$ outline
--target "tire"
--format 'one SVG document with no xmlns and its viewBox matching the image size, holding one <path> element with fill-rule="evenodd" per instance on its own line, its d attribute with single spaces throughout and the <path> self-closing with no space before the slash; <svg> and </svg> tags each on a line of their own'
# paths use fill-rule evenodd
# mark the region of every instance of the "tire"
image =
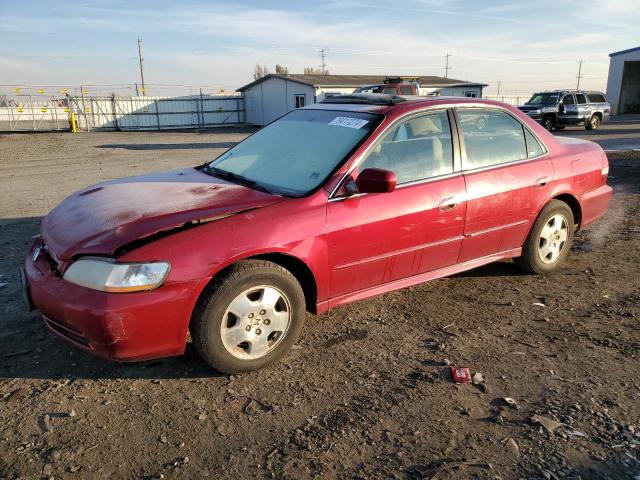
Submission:
<svg viewBox="0 0 640 480">
<path fill-rule="evenodd" d="M 556 127 L 556 121 L 553 115 L 545 115 L 542 120 L 541 124 L 546 130 L 551 131 Z"/>
<path fill-rule="evenodd" d="M 594 114 L 590 118 L 585 124 L 585 129 L 588 130 L 595 130 L 599 127 L 600 123 L 600 118 L 599 116 Z"/>
<path fill-rule="evenodd" d="M 233 265 L 210 285 L 200 299 L 193 313 L 190 330 L 195 349 L 208 365 L 222 373 L 237 374 L 257 370 L 277 361 L 296 343 L 303 326 L 306 308 L 304 293 L 296 278 L 289 271 L 277 264 L 261 260 L 246 260 Z"/>
<path fill-rule="evenodd" d="M 525 270 L 534 273 L 547 273 L 558 269 L 565 262 L 571 246 L 574 234 L 575 222 L 572 210 L 566 203 L 558 200 L 551 200 L 542 210 L 532 228 L 523 246 L 522 255 L 515 259 L 516 264 Z"/>
</svg>

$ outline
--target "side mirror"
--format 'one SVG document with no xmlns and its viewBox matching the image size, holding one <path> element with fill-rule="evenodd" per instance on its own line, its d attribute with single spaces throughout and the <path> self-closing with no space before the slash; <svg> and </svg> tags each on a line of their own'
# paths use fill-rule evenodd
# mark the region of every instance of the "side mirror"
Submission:
<svg viewBox="0 0 640 480">
<path fill-rule="evenodd" d="M 387 170 L 375 168 L 367 168 L 360 173 L 354 182 L 358 193 L 386 193 L 391 192 L 395 189 L 397 181 L 396 173 Z"/>
</svg>

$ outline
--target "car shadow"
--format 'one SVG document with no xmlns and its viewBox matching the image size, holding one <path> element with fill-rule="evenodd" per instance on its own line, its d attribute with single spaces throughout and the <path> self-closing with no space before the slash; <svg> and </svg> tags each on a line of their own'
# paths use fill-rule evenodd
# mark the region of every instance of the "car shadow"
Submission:
<svg viewBox="0 0 640 480">
<path fill-rule="evenodd" d="M 161 143 L 153 144 L 149 143 L 143 144 L 107 144 L 99 145 L 95 148 L 110 149 L 120 149 L 146 151 L 155 150 L 180 150 L 203 149 L 211 149 L 230 148 L 238 144 L 240 142 L 217 142 L 213 143 L 179 143 L 173 144 Z"/>
<path fill-rule="evenodd" d="M 490 277 L 504 277 L 525 276 L 530 274 L 521 269 L 511 262 L 507 261 L 502 261 L 488 264 L 474 269 L 462 272 L 451 277 L 456 278 L 467 278 Z"/>
</svg>

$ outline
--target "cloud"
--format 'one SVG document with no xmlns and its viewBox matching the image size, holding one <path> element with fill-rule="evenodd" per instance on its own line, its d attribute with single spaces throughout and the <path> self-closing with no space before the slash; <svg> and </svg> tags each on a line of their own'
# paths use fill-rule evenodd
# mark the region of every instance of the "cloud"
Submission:
<svg viewBox="0 0 640 480">
<path fill-rule="evenodd" d="M 76 8 L 52 8 L 45 12 L 6 15 L 0 40 L 9 39 L 17 45 L 38 45 L 39 51 L 22 51 L 50 59 L 46 64 L 75 61 L 77 68 L 68 69 L 69 80 L 80 82 L 87 76 L 131 83 L 137 76 L 134 53 L 135 38 L 140 34 L 145 39 L 146 72 L 157 82 L 205 83 L 237 86 L 250 81 L 254 63 L 285 64 L 294 72 L 319 64 L 318 48 L 329 47 L 328 63 L 331 73 L 369 73 L 443 74 L 445 52 L 453 55 L 451 76 L 475 81 L 511 83 L 519 88 L 535 88 L 545 82 L 572 83 L 581 57 L 593 81 L 602 88 L 610 50 L 628 48 L 633 37 L 634 25 L 628 19 L 639 18 L 631 0 L 602 0 L 595 6 L 572 8 L 547 0 L 535 4 L 516 2 L 488 5 L 478 2 L 471 7 L 461 0 L 452 0 L 444 6 L 438 0 L 409 0 L 401 4 L 351 0 L 328 0 L 309 7 L 295 9 L 226 3 L 222 4 L 182 2 L 157 8 L 141 7 L 139 3 L 88 1 Z M 59 38 L 69 32 L 82 41 L 72 43 L 61 53 Z M 575 11 L 586 16 L 578 33 L 572 26 L 577 19 Z M 614 18 L 618 19 L 617 25 L 601 26 Z M 3 69 L 10 72 L 18 69 L 10 66 Z M 25 65 L 38 65 L 35 60 Z"/>
</svg>

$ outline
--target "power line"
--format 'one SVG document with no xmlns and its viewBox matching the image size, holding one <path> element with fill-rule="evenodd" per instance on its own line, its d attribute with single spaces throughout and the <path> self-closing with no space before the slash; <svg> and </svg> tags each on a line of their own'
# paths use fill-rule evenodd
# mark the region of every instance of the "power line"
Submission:
<svg viewBox="0 0 640 480">
<path fill-rule="evenodd" d="M 445 78 L 448 78 L 448 71 L 453 67 L 449 67 L 449 57 L 453 56 L 448 53 L 445 56 L 446 60 L 446 64 L 444 68 L 445 72 Z"/>
<path fill-rule="evenodd" d="M 582 58 L 579 62 L 579 66 L 577 78 L 577 85 L 576 89 L 579 89 L 580 87 L 580 81 L 582 77 L 581 73 L 581 69 L 583 61 Z"/>
<path fill-rule="evenodd" d="M 319 49 L 319 54 L 321 61 L 321 65 L 320 65 L 323 76 L 326 72 L 326 54 L 328 50 L 328 48 L 324 47 Z"/>
<path fill-rule="evenodd" d="M 144 77 L 143 67 L 142 46 L 142 41 L 138 36 L 138 52 L 140 71 L 141 81 L 142 95 L 146 97 L 146 91 Z M 136 89 L 137 91 L 137 87 L 136 85 Z"/>
</svg>

